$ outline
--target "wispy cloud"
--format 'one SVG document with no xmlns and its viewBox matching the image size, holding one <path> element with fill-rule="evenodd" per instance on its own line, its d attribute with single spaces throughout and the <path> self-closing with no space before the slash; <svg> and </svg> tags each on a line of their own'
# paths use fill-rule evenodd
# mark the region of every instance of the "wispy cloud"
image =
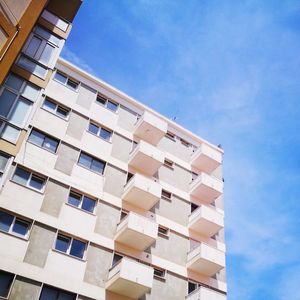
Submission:
<svg viewBox="0 0 300 300">
<path fill-rule="evenodd" d="M 91 65 L 96 74 L 169 117 L 176 116 L 178 122 L 216 144 L 221 143 L 225 149 L 224 165 L 226 216 L 226 230 L 228 257 L 229 300 L 287 299 L 299 300 L 298 293 L 289 293 L 287 298 L 275 286 L 283 286 L 285 290 L 295 290 L 299 268 L 290 265 L 299 266 L 300 240 L 298 229 L 300 222 L 296 212 L 300 210 L 299 173 L 300 157 L 298 153 L 300 146 L 299 130 L 300 126 L 299 96 L 300 64 L 300 1 L 261 1 L 257 0 L 237 1 L 174 1 L 168 0 L 156 1 L 142 0 L 132 1 L 94 1 L 91 7 L 86 4 L 88 18 L 81 24 L 81 31 L 86 26 L 90 26 L 88 34 L 97 28 L 97 32 L 90 38 L 80 31 L 74 40 L 73 47 L 78 47 L 77 55 L 67 49 L 63 56 L 86 69 Z M 79 35 L 83 45 L 90 45 L 88 53 L 78 46 Z M 291 280 L 284 285 L 284 279 L 290 276 Z M 102 13 L 95 15 L 96 10 Z"/>
<path fill-rule="evenodd" d="M 87 64 L 80 56 L 72 51 L 66 46 L 65 46 L 62 51 L 61 56 L 72 63 L 81 68 L 87 72 L 91 74 L 95 74 L 95 73 L 94 69 Z"/>
</svg>

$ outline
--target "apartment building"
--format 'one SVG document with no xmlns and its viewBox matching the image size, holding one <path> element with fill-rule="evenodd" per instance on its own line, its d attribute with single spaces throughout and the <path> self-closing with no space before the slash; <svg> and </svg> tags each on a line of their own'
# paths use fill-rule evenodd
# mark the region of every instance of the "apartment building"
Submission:
<svg viewBox="0 0 300 300">
<path fill-rule="evenodd" d="M 223 151 L 146 106 L 99 79 L 89 74 L 58 56 L 65 39 L 57 26 L 69 27 L 71 23 L 48 7 L 41 14 L 6 77 L 0 89 L 0 112 L 3 118 L 0 146 L 0 246 L 0 299 L 31 299 L 50 300 L 54 299 L 103 300 L 226 300 L 226 284 L 222 161 Z"/>
</svg>

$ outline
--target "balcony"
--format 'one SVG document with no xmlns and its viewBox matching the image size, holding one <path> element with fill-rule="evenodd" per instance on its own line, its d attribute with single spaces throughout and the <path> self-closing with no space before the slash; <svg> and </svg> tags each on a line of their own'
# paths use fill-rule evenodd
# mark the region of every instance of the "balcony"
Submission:
<svg viewBox="0 0 300 300">
<path fill-rule="evenodd" d="M 200 287 L 189 294 L 185 299 L 188 300 L 203 300 L 207 299 L 214 300 L 225 300 L 227 299 L 225 294 L 220 293 L 211 289 L 206 288 L 202 286 L 200 286 Z"/>
<path fill-rule="evenodd" d="M 137 122 L 135 126 L 134 133 L 137 136 L 145 141 L 146 141 L 154 145 L 158 145 L 157 144 L 166 133 L 167 131 L 167 123 L 156 116 L 149 112 L 145 111 L 144 113 Z"/>
<path fill-rule="evenodd" d="M 194 179 L 190 184 L 190 194 L 195 197 L 198 198 L 207 203 L 210 203 L 223 193 L 223 182 L 205 173 L 200 173 L 197 178 Z"/>
<path fill-rule="evenodd" d="M 139 143 L 131 153 L 129 159 L 129 165 L 134 168 L 147 175 L 152 176 L 159 168 L 163 163 L 164 161 L 164 153 L 152 145 L 145 142 L 141 140 Z"/>
<path fill-rule="evenodd" d="M 133 205 L 143 209 L 148 210 L 154 206 L 159 200 L 161 196 L 161 185 L 156 182 L 152 179 L 144 176 L 137 173 L 128 181 L 124 188 L 124 191 L 122 195 L 122 199 L 128 202 Z"/>
<path fill-rule="evenodd" d="M 188 269 L 210 277 L 225 267 L 225 253 L 209 245 L 202 243 L 200 243 L 196 248 L 192 250 L 188 253 L 187 262 L 187 267 Z"/>
<path fill-rule="evenodd" d="M 212 208 L 207 206 L 202 205 L 196 209 L 189 217 L 189 221 L 188 228 L 200 234 L 205 236 L 210 237 L 217 233 L 220 229 L 224 227 L 224 219 L 223 215 Z"/>
<path fill-rule="evenodd" d="M 115 241 L 119 242 L 119 243 L 127 245 L 141 251 L 145 250 L 148 247 L 153 243 L 154 243 L 157 238 L 158 230 L 158 224 L 146 217 L 130 212 L 120 223 L 117 228 L 117 232 L 115 237 Z"/>
<path fill-rule="evenodd" d="M 117 265 L 116 265 L 109 271 L 108 280 L 106 283 L 106 289 L 114 293 L 135 299 L 137 299 L 142 296 L 146 293 L 151 290 L 153 282 L 153 275 L 154 271 L 152 267 L 142 264 L 138 262 L 125 257 L 123 257 Z"/>
<path fill-rule="evenodd" d="M 196 151 L 196 152 L 192 154 L 191 159 L 191 165 L 199 170 L 203 171 L 209 174 L 217 168 L 217 167 L 221 165 L 222 161 L 222 153 L 205 144 L 202 144 Z"/>
</svg>

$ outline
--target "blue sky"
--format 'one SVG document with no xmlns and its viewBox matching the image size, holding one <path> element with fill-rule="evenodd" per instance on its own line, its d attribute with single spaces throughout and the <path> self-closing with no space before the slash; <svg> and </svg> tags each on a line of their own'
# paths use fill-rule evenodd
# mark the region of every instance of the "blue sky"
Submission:
<svg viewBox="0 0 300 300">
<path fill-rule="evenodd" d="M 187 1 L 173 0 L 85 0 L 76 18 L 72 32 L 63 52 L 64 57 L 163 114 L 171 118 L 176 117 L 177 122 L 203 137 L 216 144 L 221 144 L 225 150 L 224 163 L 226 219 L 228 300 L 300 300 L 300 262 L 300 150 L 300 1 L 278 0 L 249 0 L 239 1 L 191 0 Z"/>
</svg>

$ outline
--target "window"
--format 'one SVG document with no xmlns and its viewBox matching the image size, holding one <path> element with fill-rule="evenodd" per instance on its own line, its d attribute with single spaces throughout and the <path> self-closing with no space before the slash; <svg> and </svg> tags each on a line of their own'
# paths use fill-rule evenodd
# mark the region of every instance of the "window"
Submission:
<svg viewBox="0 0 300 300">
<path fill-rule="evenodd" d="M 45 285 L 44 284 L 39 299 L 40 300 L 76 300 L 76 294 L 59 289 Z"/>
<path fill-rule="evenodd" d="M 120 218 L 120 222 L 125 218 L 126 218 L 129 212 L 124 210 L 122 210 L 121 213 Z"/>
<path fill-rule="evenodd" d="M 171 200 L 172 194 L 169 192 L 165 190 L 162 190 L 161 197 L 162 198 L 167 200 Z"/>
<path fill-rule="evenodd" d="M 0 211 L 0 230 L 16 235 L 16 236 L 27 237 L 30 227 L 30 222 L 24 220 L 16 217 L 16 216 L 9 214 L 3 211 Z"/>
<path fill-rule="evenodd" d="M 39 27 L 34 28 L 33 32 L 26 43 L 22 51 L 25 55 L 42 64 L 47 66 L 51 63 L 58 48 L 62 46 L 62 39 L 54 35 L 41 27 L 37 26 Z"/>
<path fill-rule="evenodd" d="M 115 266 L 122 260 L 123 256 L 116 253 L 114 253 L 112 263 L 112 267 L 110 268 L 113 268 Z"/>
<path fill-rule="evenodd" d="M 164 165 L 172 169 L 173 169 L 174 162 L 168 159 L 165 159 L 164 161 Z"/>
<path fill-rule="evenodd" d="M 188 281 L 188 294 L 189 294 L 191 293 L 199 287 L 198 284 L 198 283 L 192 281 Z"/>
<path fill-rule="evenodd" d="M 134 176 L 134 174 L 128 172 L 127 174 L 126 181 L 126 185 Z"/>
<path fill-rule="evenodd" d="M 42 108 L 43 108 L 51 112 L 64 119 L 67 119 L 69 115 L 70 109 L 64 107 L 54 102 L 47 98 L 46 98 L 43 103 Z"/>
<path fill-rule="evenodd" d="M 32 106 L 33 102 L 37 99 L 40 89 L 31 84 L 17 76 L 10 74 L 7 78 L 3 86 L 0 90 L 0 116 L 3 121 L 0 123 L 1 129 L 1 133 L 2 137 L 10 141 L 10 142 L 14 142 L 18 137 L 20 129 L 24 127 L 30 113 Z M 11 123 L 13 127 L 8 125 L 7 123 Z"/>
<path fill-rule="evenodd" d="M 68 27 L 69 23 L 63 20 L 59 17 L 53 14 L 47 10 L 44 10 L 41 16 L 44 19 L 55 26 L 56 27 L 64 31 L 66 31 Z"/>
<path fill-rule="evenodd" d="M 185 140 L 181 138 L 180 139 L 181 144 L 187 147 L 191 146 L 190 145 L 190 143 Z"/>
<path fill-rule="evenodd" d="M 191 213 L 193 213 L 199 206 L 193 203 L 192 202 L 190 206 L 191 208 Z"/>
<path fill-rule="evenodd" d="M 156 268 L 154 268 L 154 277 L 162 279 L 165 279 L 165 270 Z"/>
<path fill-rule="evenodd" d="M 9 161 L 10 157 L 10 156 L 4 153 L 0 152 L 0 181 L 5 171 Z"/>
<path fill-rule="evenodd" d="M 93 213 L 96 205 L 96 201 L 93 199 L 84 195 L 71 191 L 68 197 L 68 203 L 73 206 L 77 207 L 88 212 Z"/>
<path fill-rule="evenodd" d="M 18 166 L 13 176 L 12 180 L 17 183 L 28 187 L 35 190 L 40 191 L 42 192 L 44 188 L 46 182 L 46 178 L 42 177 L 24 169 Z"/>
<path fill-rule="evenodd" d="M 73 79 L 70 79 L 69 77 L 57 70 L 55 74 L 54 79 L 59 82 L 66 86 L 75 91 L 77 91 L 77 90 L 79 86 L 79 82 Z"/>
<path fill-rule="evenodd" d="M 91 170 L 98 173 L 103 174 L 105 167 L 105 162 L 102 161 L 82 152 L 81 151 L 79 159 L 78 164 Z"/>
<path fill-rule="evenodd" d="M 165 136 L 170 139 L 174 141 L 175 141 L 175 134 L 172 133 L 168 131 Z"/>
<path fill-rule="evenodd" d="M 98 136 L 107 141 L 111 141 L 112 131 L 109 130 L 99 126 L 94 123 L 89 122 L 91 123 L 89 123 L 88 131 L 93 134 Z"/>
<path fill-rule="evenodd" d="M 57 153 L 56 152 L 59 142 L 58 140 L 51 137 L 33 128 L 28 139 L 30 142 L 49 151 L 53 153 Z"/>
<path fill-rule="evenodd" d="M 0 270 L 0 297 L 7 298 L 9 294 L 10 289 L 12 285 L 12 283 L 14 279 L 14 274 L 10 273 Z"/>
<path fill-rule="evenodd" d="M 98 103 L 104 106 L 108 109 L 114 112 L 116 112 L 118 108 L 118 104 L 112 101 L 107 99 L 106 97 L 105 99 L 105 96 L 98 94 L 96 99 L 97 103 Z"/>
<path fill-rule="evenodd" d="M 85 251 L 87 246 L 87 243 L 71 237 L 65 235 L 59 234 L 58 233 L 55 245 L 55 249 L 61 252 L 63 252 L 71 256 L 73 256 L 82 259 L 84 258 Z"/>
<path fill-rule="evenodd" d="M 163 236 L 168 237 L 169 235 L 169 229 L 165 227 L 161 226 L 159 226 L 158 229 L 158 233 Z"/>
</svg>

